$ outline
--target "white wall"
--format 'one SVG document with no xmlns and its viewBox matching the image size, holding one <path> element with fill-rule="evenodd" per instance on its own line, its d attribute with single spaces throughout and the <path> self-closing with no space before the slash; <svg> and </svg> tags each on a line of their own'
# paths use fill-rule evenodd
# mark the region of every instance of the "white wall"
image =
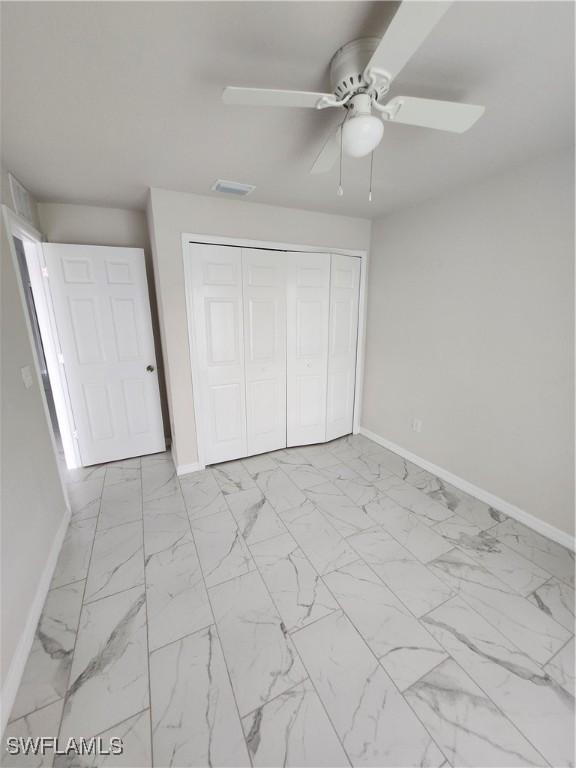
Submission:
<svg viewBox="0 0 576 768">
<path fill-rule="evenodd" d="M 169 420 L 157 307 L 157 303 L 146 215 L 144 211 L 96 206 L 58 203 L 38 203 L 37 207 L 41 229 L 47 240 L 56 243 L 84 244 L 143 248 L 145 253 L 146 264 L 158 374 L 163 415 L 165 436 L 169 438 Z"/>
<path fill-rule="evenodd" d="M 197 449 L 185 298 L 182 244 L 181 239 L 182 233 L 190 233 L 349 249 L 368 249 L 370 236 L 370 221 L 240 201 L 151 189 L 148 207 L 148 219 L 153 255 L 170 413 L 173 448 L 177 465 L 182 466 L 197 463 Z"/>
<path fill-rule="evenodd" d="M 60 243 L 86 244 L 131 247 L 138 247 L 149 251 L 149 242 L 146 219 L 144 211 L 61 203 L 38 203 L 38 210 L 41 229 L 48 241 Z"/>
<path fill-rule="evenodd" d="M 42 605 L 46 571 L 67 515 L 67 503 L 63 492 L 38 378 L 34 375 L 32 388 L 25 389 L 21 376 L 21 368 L 29 365 L 34 373 L 34 356 L 4 222 L 0 217 L 0 233 L 2 257 L 1 286 L 1 505 L 1 601 L 2 605 L 1 644 L 2 730 L 26 659 L 27 643 L 32 639 L 27 630 L 35 630 L 29 619 Z"/>
<path fill-rule="evenodd" d="M 532 514 L 563 531 L 572 533 L 574 524 L 574 262 L 574 232 L 573 155 L 555 155 L 379 220 L 373 225 L 368 308 L 367 352 L 362 426 Z M 410 430 L 414 416 L 424 421 L 421 434 Z"/>
</svg>

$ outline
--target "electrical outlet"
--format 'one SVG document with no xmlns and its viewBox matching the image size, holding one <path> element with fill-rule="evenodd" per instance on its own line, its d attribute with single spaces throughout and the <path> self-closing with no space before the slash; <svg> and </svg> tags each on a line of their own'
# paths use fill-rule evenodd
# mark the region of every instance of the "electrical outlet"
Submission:
<svg viewBox="0 0 576 768">
<path fill-rule="evenodd" d="M 21 368 L 21 376 L 24 384 L 27 389 L 33 386 L 33 379 L 32 372 L 30 366 L 25 366 Z"/>
<path fill-rule="evenodd" d="M 422 420 L 418 418 L 414 418 L 412 421 L 412 430 L 415 432 L 420 433 L 422 430 Z"/>
</svg>

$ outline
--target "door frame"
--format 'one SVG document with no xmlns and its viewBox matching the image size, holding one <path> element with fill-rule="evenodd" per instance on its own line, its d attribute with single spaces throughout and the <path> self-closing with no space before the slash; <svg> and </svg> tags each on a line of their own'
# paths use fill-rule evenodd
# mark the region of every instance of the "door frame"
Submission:
<svg viewBox="0 0 576 768">
<path fill-rule="evenodd" d="M 369 250 L 360 250 L 336 248 L 332 246 L 315 246 L 299 244 L 194 233 L 182 233 L 182 246 L 189 350 L 193 391 L 193 401 L 195 420 L 198 460 L 198 469 L 204 469 L 206 465 L 199 400 L 194 394 L 200 391 L 199 361 L 197 356 L 194 338 L 192 307 L 191 274 L 192 245 L 200 244 L 229 246 L 241 248 L 249 248 L 310 253 L 332 253 L 356 257 L 361 260 L 359 299 L 358 338 L 356 357 L 356 370 L 353 423 L 353 434 L 359 434 L 362 398 L 367 312 L 367 276 L 369 261 Z"/>
<path fill-rule="evenodd" d="M 33 362 L 55 457 L 58 458 L 58 451 L 47 402 L 42 383 L 41 369 L 34 343 L 32 328 L 25 297 L 21 274 L 13 238 L 17 237 L 23 241 L 31 285 L 54 402 L 66 465 L 69 470 L 81 467 L 81 460 L 75 435 L 74 422 L 69 398 L 65 371 L 60 362 L 60 347 L 54 317 L 54 313 L 42 245 L 42 235 L 27 221 L 3 204 L 4 224 L 8 238 L 11 257 L 16 274 L 20 297 L 23 307 L 27 329 L 33 353 Z M 64 489 L 65 484 L 60 473 Z"/>
</svg>

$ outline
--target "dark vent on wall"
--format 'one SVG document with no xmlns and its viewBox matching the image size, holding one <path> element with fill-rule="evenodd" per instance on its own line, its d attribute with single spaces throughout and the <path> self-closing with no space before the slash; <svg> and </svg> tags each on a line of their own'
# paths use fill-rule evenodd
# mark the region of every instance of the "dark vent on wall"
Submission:
<svg viewBox="0 0 576 768">
<path fill-rule="evenodd" d="M 216 192 L 234 196 L 245 196 L 254 191 L 255 187 L 254 185 L 244 184 L 243 183 L 219 179 L 214 184 L 211 189 Z"/>
</svg>

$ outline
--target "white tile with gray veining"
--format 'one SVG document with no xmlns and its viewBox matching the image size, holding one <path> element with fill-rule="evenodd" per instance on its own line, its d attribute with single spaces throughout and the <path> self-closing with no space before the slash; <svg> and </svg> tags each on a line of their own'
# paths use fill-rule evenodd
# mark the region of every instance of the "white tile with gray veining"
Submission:
<svg viewBox="0 0 576 768">
<path fill-rule="evenodd" d="M 350 537 L 347 541 L 381 579 L 415 616 L 421 616 L 448 599 L 454 594 L 452 589 L 435 575 L 381 528 L 376 527 Z"/>
<path fill-rule="evenodd" d="M 364 506 L 377 498 L 381 495 L 380 491 L 369 481 L 364 479 L 350 467 L 343 463 L 340 463 L 324 468 L 322 472 L 325 478 L 331 482 L 340 492 L 344 494 L 360 507 Z"/>
<path fill-rule="evenodd" d="M 246 543 L 239 528 L 230 511 L 226 511 L 191 521 L 191 526 L 205 580 L 208 587 L 252 571 L 255 566 Z"/>
<path fill-rule="evenodd" d="M 259 473 L 256 477 L 257 484 L 275 510 L 280 514 L 294 508 L 305 501 L 305 497 L 301 490 L 294 484 L 283 470 L 279 466 L 272 470 L 266 470 Z"/>
<path fill-rule="evenodd" d="M 389 677 L 346 616 L 339 612 L 323 618 L 294 634 L 295 643 L 330 718 L 353 765 L 398 768 L 402 766 L 439 766 L 447 764 L 444 756 L 414 714 Z"/>
<path fill-rule="evenodd" d="M 399 505 L 419 516 L 422 521 L 430 525 L 451 517 L 453 513 L 447 508 L 396 476 L 391 476 L 375 482 L 375 486 Z"/>
<path fill-rule="evenodd" d="M 407 460 L 403 460 L 401 470 L 395 473 L 408 484 L 426 494 L 430 499 L 439 503 L 451 511 L 460 515 L 483 530 L 490 528 L 507 519 L 506 515 L 491 507 L 484 502 L 459 489 Z"/>
<path fill-rule="evenodd" d="M 253 765 L 257 767 L 266 768 L 277 766 L 300 768 L 330 768 L 338 766 L 349 766 L 349 761 L 320 701 L 316 692 L 310 682 L 305 680 L 243 718 L 242 722 Z"/>
<path fill-rule="evenodd" d="M 144 565 L 142 521 L 122 524 L 97 532 L 94 540 L 94 544 L 86 586 L 85 602 L 99 599 L 144 583 Z"/>
<path fill-rule="evenodd" d="M 147 556 L 157 551 L 161 551 L 177 542 L 185 534 L 190 533 L 190 524 L 182 495 L 179 492 L 169 496 L 144 502 L 143 509 L 144 538 Z"/>
<path fill-rule="evenodd" d="M 225 658 L 230 675 L 239 710 L 242 717 L 303 681 L 307 675 L 291 640 L 260 576 L 256 571 L 210 588 L 209 593 Z"/>
<path fill-rule="evenodd" d="M 71 682 L 67 692 L 60 735 L 65 738 L 96 735 L 125 720 L 149 706 L 148 659 L 146 632 L 146 601 L 144 587 L 139 586 L 85 605 L 82 610 L 70 678 Z"/>
<path fill-rule="evenodd" d="M 104 485 L 105 472 L 90 474 L 84 479 L 71 483 L 67 483 L 67 491 L 73 519 L 77 520 L 86 518 L 95 517 L 99 514 L 101 498 Z"/>
<path fill-rule="evenodd" d="M 527 559 L 532 561 L 551 574 L 574 588 L 575 576 L 575 558 L 574 553 L 511 518 L 491 529 L 491 533 L 506 545 Z"/>
<path fill-rule="evenodd" d="M 277 607 L 287 632 L 296 630 L 335 610 L 339 607 L 320 577 L 291 535 L 286 533 L 251 546 L 252 555 L 266 585 Z"/>
<path fill-rule="evenodd" d="M 334 440 L 326 444 L 326 449 L 342 461 L 352 458 L 357 458 L 364 455 L 370 455 L 376 453 L 382 453 L 383 448 L 364 436 L 359 434 L 354 435 L 348 435 Z"/>
<path fill-rule="evenodd" d="M 550 578 L 549 574 L 534 563 L 510 549 L 498 539 L 493 536 L 490 530 L 470 532 L 475 526 L 464 519 L 456 516 L 463 525 L 453 522 L 453 518 L 434 526 L 433 530 L 443 536 L 447 542 L 459 548 L 514 590 L 524 595 L 528 595 Z"/>
<path fill-rule="evenodd" d="M 68 685 L 81 608 L 85 582 L 80 581 L 68 585 L 50 590 L 47 597 L 24 672 L 20 684 L 17 697 L 11 712 L 11 719 L 19 718 L 64 697 Z"/>
<path fill-rule="evenodd" d="M 122 754 L 83 755 L 83 756 L 70 755 L 66 758 L 57 758 L 53 768 L 151 768 L 152 764 L 150 729 L 150 710 L 146 709 L 98 735 L 105 748 L 109 748 L 111 738 L 122 739 Z"/>
<path fill-rule="evenodd" d="M 430 563 L 430 570 L 443 580 L 481 615 L 517 646 L 538 662 L 544 664 L 566 643 L 570 636 L 570 632 L 499 580 L 471 558 L 456 548 Z"/>
<path fill-rule="evenodd" d="M 152 700 L 152 730 L 154 761 L 156 766 L 225 766 L 231 768 L 250 765 L 249 757 L 217 633 L 212 625 L 155 651 L 150 654 L 150 684 Z"/>
<path fill-rule="evenodd" d="M 102 495 L 98 525 L 98 530 L 109 528 L 129 522 L 133 522 L 142 519 L 142 483 L 139 469 L 111 468 L 107 470 L 105 483 Z"/>
<path fill-rule="evenodd" d="M 330 523 L 326 517 L 311 501 L 307 500 L 298 507 L 287 512 L 282 517 L 283 521 L 310 561 L 312 565 L 320 575 L 327 573 L 345 564 L 352 562 L 357 559 L 357 555 L 349 544 Z"/>
<path fill-rule="evenodd" d="M 307 446 L 299 449 L 300 452 L 312 466 L 319 470 L 327 468 L 339 462 L 338 458 L 332 453 L 326 449 L 320 446 Z"/>
<path fill-rule="evenodd" d="M 576 600 L 574 590 L 563 582 L 555 578 L 551 578 L 527 597 L 532 602 L 543 612 L 552 618 L 571 632 L 575 632 L 575 604 Z"/>
<path fill-rule="evenodd" d="M 274 470 L 278 465 L 276 461 L 272 458 L 272 454 L 261 454 L 243 459 L 242 461 L 250 476 L 255 480 L 259 473 L 270 470 Z"/>
<path fill-rule="evenodd" d="M 365 563 L 359 560 L 330 573 L 324 577 L 325 583 L 397 686 L 402 691 L 448 656 L 446 652 L 391 591 Z"/>
<path fill-rule="evenodd" d="M 180 485 L 190 520 L 207 516 L 216 513 L 225 511 L 227 508 L 224 496 L 211 470 L 205 470 L 185 475 L 180 478 Z"/>
<path fill-rule="evenodd" d="M 52 588 L 65 585 L 73 582 L 85 579 L 87 575 L 97 521 L 97 516 L 83 519 L 72 519 L 68 527 L 58 558 L 52 581 Z"/>
<path fill-rule="evenodd" d="M 74 756 L 4 756 L 3 765 L 63 768 L 147 768 L 151 766 L 311 766 L 368 765 L 399 768 L 418 766 L 574 766 L 574 554 L 362 435 L 348 436 L 323 444 L 285 449 L 219 465 L 178 478 L 169 452 L 71 471 L 65 479 L 73 513 L 5 736 L 121 737 L 124 754 Z"/>
<path fill-rule="evenodd" d="M 260 489 L 255 487 L 226 495 L 226 502 L 238 525 L 245 541 L 249 544 L 256 543 L 287 532 L 285 526 Z"/>
<path fill-rule="evenodd" d="M 455 598 L 431 612 L 422 619 L 423 623 L 453 658 L 489 697 L 500 710 L 553 766 L 574 766 L 574 697 L 569 695 L 555 679 L 462 600 Z"/>
<path fill-rule="evenodd" d="M 234 493 L 255 487 L 254 480 L 248 472 L 241 461 L 232 461 L 213 465 L 211 468 L 212 473 L 218 485 L 224 494 L 229 494 Z"/>
<path fill-rule="evenodd" d="M 372 483 L 388 479 L 399 479 L 391 471 L 388 467 L 386 462 L 382 460 L 379 454 L 367 455 L 363 454 L 357 457 L 344 459 L 345 464 L 346 463 L 362 477 L 366 480 Z"/>
<path fill-rule="evenodd" d="M 310 464 L 310 463 L 304 454 L 302 447 L 290 448 L 278 450 L 267 454 L 274 461 L 277 466 L 283 467 L 287 465 L 291 465 L 300 466 Z"/>
<path fill-rule="evenodd" d="M 47 736 L 57 736 L 62 714 L 63 700 L 59 699 L 55 702 L 11 722 L 7 725 L 3 735 L 3 744 L 0 764 L 5 768 L 49 768 L 53 763 L 53 752 L 48 749 L 44 755 L 29 753 L 9 754 L 7 748 L 8 740 L 37 739 Z"/>
<path fill-rule="evenodd" d="M 189 530 L 171 544 L 163 548 L 156 547 L 152 539 L 149 553 L 146 543 L 145 575 L 146 579 L 148 634 L 149 650 L 154 650 L 164 645 L 209 625 L 213 621 L 205 585 L 193 538 Z"/>
<path fill-rule="evenodd" d="M 282 469 L 299 489 L 304 490 L 311 489 L 326 482 L 326 477 L 321 473 L 319 469 L 309 464 L 303 465 L 284 464 L 280 466 Z"/>
<path fill-rule="evenodd" d="M 452 659 L 447 659 L 408 689 L 405 693 L 406 699 L 453 766 L 482 766 L 488 768 L 546 766 L 546 761 L 518 731 L 481 689 Z"/>
<path fill-rule="evenodd" d="M 575 696 L 575 656 L 576 652 L 575 645 L 575 640 L 573 636 L 570 641 L 544 666 L 544 670 L 553 678 L 573 697 Z"/>
<path fill-rule="evenodd" d="M 334 486 L 330 483 L 327 483 L 307 491 L 306 496 L 326 517 L 335 529 L 344 537 L 363 531 L 373 526 L 374 522 L 367 513 L 367 509 L 356 505 L 349 497 L 343 494 Z"/>
<path fill-rule="evenodd" d="M 148 500 L 160 498 L 171 495 L 179 490 L 179 484 L 174 465 L 169 458 L 162 458 L 148 462 L 142 462 L 142 488 L 144 500 Z M 161 454 L 158 456 L 165 456 Z"/>
<path fill-rule="evenodd" d="M 402 506 L 392 499 L 382 494 L 374 501 L 366 505 L 365 510 L 372 520 L 380 525 L 394 538 L 424 564 L 452 548 L 452 544 L 448 542 L 430 526 L 423 523 L 420 517 Z"/>
</svg>

